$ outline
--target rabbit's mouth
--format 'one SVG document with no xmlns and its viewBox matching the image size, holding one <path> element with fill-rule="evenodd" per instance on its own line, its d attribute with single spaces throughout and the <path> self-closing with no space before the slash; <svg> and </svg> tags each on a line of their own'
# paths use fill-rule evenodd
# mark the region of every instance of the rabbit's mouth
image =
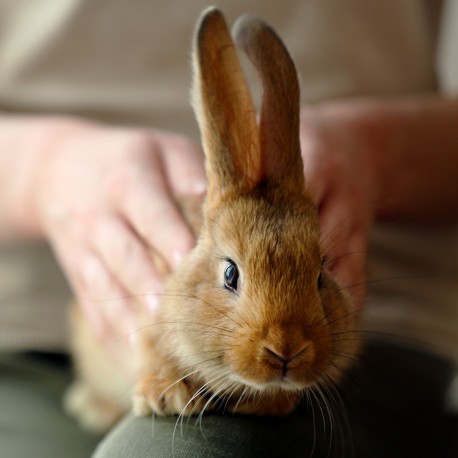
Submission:
<svg viewBox="0 0 458 458">
<path fill-rule="evenodd" d="M 262 392 L 281 391 L 285 391 L 290 393 L 303 392 L 305 388 L 312 385 L 312 383 L 303 384 L 303 382 L 299 382 L 293 379 L 287 374 L 287 375 L 272 380 L 264 383 L 260 385 L 256 383 L 253 387 Z"/>
<path fill-rule="evenodd" d="M 245 413 L 261 415 L 282 415 L 290 413 L 296 406 L 302 397 L 304 390 L 304 386 L 292 380 L 287 376 L 261 384 L 246 379 L 237 374 L 231 374 L 222 385 L 230 388 L 222 389 L 218 386 L 215 386 L 209 395 L 211 399 L 215 401 L 215 406 L 223 406 L 224 410 L 239 413 Z"/>
<path fill-rule="evenodd" d="M 249 387 L 259 392 L 286 391 L 291 393 L 298 392 L 303 392 L 306 388 L 315 384 L 318 379 L 312 376 L 303 377 L 303 374 L 298 375 L 290 371 L 283 373 L 279 371 L 278 375 L 274 376 L 264 377 L 261 382 L 259 379 L 255 380 L 236 374 L 231 375 L 231 379 L 235 381 L 242 386 Z"/>
<path fill-rule="evenodd" d="M 234 345 L 224 354 L 223 361 L 232 374 L 236 375 L 239 382 L 260 390 L 276 387 L 288 391 L 295 391 L 302 390 L 315 383 L 326 369 L 326 361 L 330 356 L 328 329 L 324 327 L 313 327 L 304 325 L 298 320 L 300 324 L 292 322 L 273 324 L 267 327 L 251 328 L 245 332 L 239 331 L 237 338 L 233 339 Z"/>
</svg>

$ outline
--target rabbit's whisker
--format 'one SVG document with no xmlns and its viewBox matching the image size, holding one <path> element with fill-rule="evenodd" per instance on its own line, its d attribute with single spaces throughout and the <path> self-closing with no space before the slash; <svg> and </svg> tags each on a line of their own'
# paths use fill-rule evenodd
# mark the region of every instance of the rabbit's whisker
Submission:
<svg viewBox="0 0 458 458">
<path fill-rule="evenodd" d="M 347 414 L 347 410 L 342 398 L 339 387 L 332 378 L 325 374 L 324 385 L 330 397 L 333 401 L 336 406 L 336 413 L 340 413 L 340 417 L 344 423 L 342 427 L 342 422 L 338 422 L 340 434 L 341 450 L 343 455 L 344 450 L 348 450 L 348 447 L 344 446 L 346 436 L 348 438 L 347 443 L 351 444 L 353 443 L 352 436 L 352 430 L 351 430 Z M 345 427 L 345 432 L 344 434 L 343 427 Z"/>
<path fill-rule="evenodd" d="M 344 378 L 351 382 L 364 396 L 370 398 L 369 394 L 368 394 L 357 380 L 352 376 L 350 372 L 338 364 L 334 361 L 328 361 L 328 363 L 341 373 L 343 377 Z"/>
<path fill-rule="evenodd" d="M 320 400 L 319 395 L 321 394 L 318 389 L 318 385 L 314 385 L 309 388 L 312 392 L 321 415 L 322 421 L 323 421 L 324 433 L 326 432 L 326 421 L 323 409 Z M 321 401 L 323 401 L 322 398 Z"/>
<path fill-rule="evenodd" d="M 340 290 L 344 291 L 344 290 L 357 287 L 359 286 L 363 286 L 394 281 L 414 280 L 427 279 L 432 278 L 427 275 L 422 276 L 416 275 L 414 276 L 403 276 L 389 277 L 372 279 L 348 285 L 340 286 Z"/>
<path fill-rule="evenodd" d="M 201 425 L 201 420 L 204 413 L 207 408 L 211 403 L 225 387 L 226 385 L 227 384 L 223 384 L 223 385 L 215 390 L 212 395 L 207 401 L 199 415 L 198 418 L 200 418 L 200 423 Z M 202 434 L 203 434 L 203 430 L 201 429 Z"/>
<path fill-rule="evenodd" d="M 366 330 L 360 330 L 342 331 L 336 332 L 329 334 L 332 336 L 337 336 L 342 335 L 344 336 L 348 334 L 353 336 L 348 338 L 338 339 L 333 339 L 334 341 L 357 340 L 367 341 L 372 337 L 379 337 L 384 338 L 393 342 L 403 342 L 407 344 L 420 345 L 427 345 L 422 339 L 390 332 L 375 330 L 368 329 Z M 360 335 L 365 337 L 356 337 Z"/>
<path fill-rule="evenodd" d="M 248 391 L 250 391 L 250 387 L 248 386 L 246 386 L 243 390 L 236 403 L 233 410 L 236 411 L 239 405 L 242 401 Z"/>
<path fill-rule="evenodd" d="M 183 408 L 178 417 L 173 430 L 172 439 L 172 453 L 173 455 L 176 432 L 179 423 L 180 425 L 180 434 L 183 435 L 183 424 L 182 420 L 184 416 L 186 410 L 188 406 L 208 388 L 210 384 L 217 380 L 228 376 L 228 370 L 226 373 L 220 374 L 207 382 L 200 387 L 193 395 L 188 401 Z"/>
<path fill-rule="evenodd" d="M 337 419 L 333 412 L 333 410 L 330 403 L 332 398 L 329 394 L 324 385 L 317 384 L 316 387 L 318 393 L 324 404 L 325 405 L 329 420 L 329 425 L 330 431 L 329 440 L 328 451 L 327 455 L 330 456 L 331 450 L 335 435 L 335 430 L 338 424 Z M 325 393 L 326 390 L 326 395 Z"/>
<path fill-rule="evenodd" d="M 313 436 L 312 449 L 310 454 L 311 458 L 314 454 L 316 447 L 317 430 L 316 421 L 316 416 L 314 404 L 314 399 L 316 399 L 316 396 L 313 390 L 309 389 L 307 391 L 309 405 L 311 409 L 312 414 Z"/>
<path fill-rule="evenodd" d="M 365 362 L 360 358 L 351 353 L 343 352 L 345 351 L 336 350 L 332 350 L 331 349 L 330 354 L 347 359 L 357 364 L 364 365 L 365 365 Z"/>
<path fill-rule="evenodd" d="M 146 325 L 140 327 L 135 331 L 133 332 L 137 332 L 150 327 L 168 324 L 168 325 L 185 324 L 204 327 L 215 329 L 228 333 L 230 333 L 226 335 L 232 335 L 233 331 L 229 329 L 223 327 L 212 325 L 207 323 L 190 321 L 165 321 L 161 322 L 157 322 Z"/>
<path fill-rule="evenodd" d="M 341 220 L 331 229 L 325 234 L 324 233 L 320 243 L 324 243 L 328 239 L 339 229 L 342 231 L 346 231 L 352 228 L 356 223 L 361 222 L 370 210 L 374 210 L 374 206 L 369 206 L 361 208 L 360 210 L 348 214 L 345 218 Z M 351 223 L 346 225 L 342 229 L 341 225 L 345 223 L 349 220 L 351 220 Z M 360 216 L 356 215 L 360 214 Z"/>
<path fill-rule="evenodd" d="M 237 326 L 241 327 L 241 324 L 231 317 L 230 314 L 224 311 L 217 307 L 212 303 L 196 295 L 188 295 L 173 293 L 169 293 L 171 294 L 166 294 L 175 297 L 185 297 L 189 298 L 196 299 L 211 307 L 225 317 L 229 319 L 234 322 Z"/>
<path fill-rule="evenodd" d="M 357 250 L 359 251 L 354 251 L 345 253 L 335 257 L 329 258 L 329 263 L 330 261 L 331 265 L 335 263 L 337 261 L 345 257 L 360 254 L 366 254 L 369 252 L 366 250 Z"/>
<path fill-rule="evenodd" d="M 237 383 L 233 382 L 232 383 L 232 388 L 230 392 L 228 391 L 227 395 L 226 396 L 226 400 L 224 404 L 223 410 L 223 414 L 226 410 L 229 402 L 232 397 L 240 387 Z"/>
<path fill-rule="evenodd" d="M 199 369 L 197 369 L 185 375 L 169 385 L 169 386 L 160 393 L 158 397 L 159 399 L 163 397 L 171 388 L 175 386 L 179 383 L 183 381 L 187 378 L 199 372 Z"/>
<path fill-rule="evenodd" d="M 232 308 L 231 313 L 235 315 L 238 320 L 240 318 L 243 322 L 248 328 L 252 328 L 252 325 L 245 319 L 244 319 L 242 315 L 233 309 Z M 225 314 L 225 313 L 217 309 L 216 310 L 223 314 L 230 319 L 236 324 L 240 327 L 242 327 L 241 324 L 234 319 L 229 316 L 229 314 Z M 217 291 L 219 291 L 219 288 L 210 288 L 210 290 L 213 289 Z M 208 304 L 211 305 L 214 307 L 212 304 Z"/>
<path fill-rule="evenodd" d="M 187 359 L 185 358 L 195 357 L 209 353 L 221 353 L 230 349 L 228 348 L 217 348 L 219 349 L 207 350 L 194 353 L 190 353 L 183 356 L 181 357 L 183 358 Z M 175 353 L 172 353 L 170 354 L 175 356 Z"/>
<path fill-rule="evenodd" d="M 343 319 L 355 314 L 359 312 L 359 310 L 355 309 L 351 310 L 349 312 L 339 316 L 336 318 L 330 321 L 326 321 L 328 322 L 323 326 L 328 327 Z"/>
</svg>

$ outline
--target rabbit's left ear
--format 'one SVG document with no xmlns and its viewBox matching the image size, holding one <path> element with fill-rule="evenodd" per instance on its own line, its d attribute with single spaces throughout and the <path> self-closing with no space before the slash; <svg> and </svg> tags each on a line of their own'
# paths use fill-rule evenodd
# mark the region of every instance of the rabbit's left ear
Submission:
<svg viewBox="0 0 458 458">
<path fill-rule="evenodd" d="M 228 196 L 248 192 L 258 184 L 261 178 L 261 159 L 259 135 L 253 104 L 228 27 L 220 11 L 214 8 L 209 8 L 202 14 L 196 30 L 193 53 L 194 76 L 192 94 L 192 100 L 201 133 L 203 147 L 206 158 L 206 166 L 209 185 L 207 200 L 210 204 L 216 203 Z"/>
</svg>

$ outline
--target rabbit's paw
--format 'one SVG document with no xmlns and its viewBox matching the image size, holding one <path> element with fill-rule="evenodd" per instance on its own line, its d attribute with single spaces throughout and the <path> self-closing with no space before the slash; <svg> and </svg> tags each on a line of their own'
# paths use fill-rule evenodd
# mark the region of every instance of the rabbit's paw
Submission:
<svg viewBox="0 0 458 458">
<path fill-rule="evenodd" d="M 154 413 L 160 416 L 179 414 L 187 416 L 200 413 L 205 406 L 206 402 L 199 393 L 192 389 L 191 385 L 182 380 L 176 381 L 170 377 L 164 378 L 159 378 L 155 375 L 150 375 L 145 377 L 138 383 L 136 393 L 134 397 L 133 410 L 136 415 L 145 416 Z"/>
<path fill-rule="evenodd" d="M 122 413 L 117 406 L 106 400 L 102 399 L 95 395 L 87 385 L 80 381 L 75 381 L 69 388 L 66 393 L 64 399 L 64 408 L 68 414 L 74 417 L 82 428 L 88 431 L 96 433 L 105 433 L 119 419 Z"/>
</svg>

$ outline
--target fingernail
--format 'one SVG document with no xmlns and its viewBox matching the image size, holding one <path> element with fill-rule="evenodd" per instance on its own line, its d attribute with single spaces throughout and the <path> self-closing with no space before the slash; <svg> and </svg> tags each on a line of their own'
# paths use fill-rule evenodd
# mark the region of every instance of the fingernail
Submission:
<svg viewBox="0 0 458 458">
<path fill-rule="evenodd" d="M 146 302 L 148 310 L 151 313 L 156 313 L 159 308 L 160 302 L 159 298 L 155 296 L 152 295 L 147 297 Z"/>
<path fill-rule="evenodd" d="M 181 263 L 185 255 L 185 254 L 183 251 L 179 250 L 175 250 L 172 254 L 172 265 L 175 270 Z"/>
<path fill-rule="evenodd" d="M 84 305 L 82 301 L 81 303 L 82 309 L 90 323 L 95 334 L 102 340 L 106 332 L 106 325 L 105 323 L 98 313 L 96 313 L 96 309 L 94 308 L 92 303 L 88 301 L 84 301 Z"/>
<path fill-rule="evenodd" d="M 125 318 L 124 325 L 124 329 L 125 335 L 129 344 L 133 346 L 136 341 L 137 336 L 138 326 L 139 326 L 133 314 L 129 313 L 126 313 Z"/>
<path fill-rule="evenodd" d="M 193 184 L 191 188 L 191 192 L 197 195 L 204 195 L 207 189 L 207 183 L 203 181 L 202 182 L 198 182 Z"/>
<path fill-rule="evenodd" d="M 135 347 L 136 346 L 138 341 L 138 337 L 136 331 L 130 331 L 128 335 L 128 342 L 131 347 Z"/>
</svg>

